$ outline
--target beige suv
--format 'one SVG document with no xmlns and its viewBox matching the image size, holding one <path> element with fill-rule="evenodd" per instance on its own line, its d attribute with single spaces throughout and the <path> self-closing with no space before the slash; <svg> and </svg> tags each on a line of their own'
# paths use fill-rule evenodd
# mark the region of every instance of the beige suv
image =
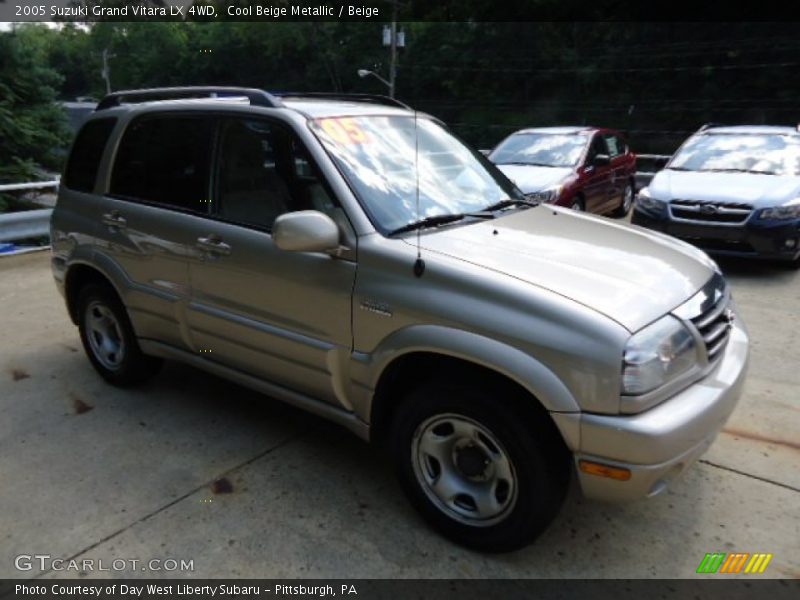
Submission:
<svg viewBox="0 0 800 600">
<path fill-rule="evenodd" d="M 587 497 L 616 501 L 655 495 L 705 451 L 735 407 L 747 366 L 748 339 L 719 270 L 704 253 L 663 235 L 556 207 L 532 203 L 478 152 L 462 143 L 435 119 L 386 98 L 316 94 L 275 96 L 259 90 L 234 88 L 175 88 L 114 93 L 103 100 L 78 134 L 70 155 L 52 219 L 53 272 L 92 365 L 111 384 L 132 385 L 155 373 L 162 359 L 180 360 L 316 413 L 387 449 L 409 499 L 427 521 L 456 542 L 487 551 L 511 550 L 531 542 L 556 515 L 573 474 Z"/>
</svg>

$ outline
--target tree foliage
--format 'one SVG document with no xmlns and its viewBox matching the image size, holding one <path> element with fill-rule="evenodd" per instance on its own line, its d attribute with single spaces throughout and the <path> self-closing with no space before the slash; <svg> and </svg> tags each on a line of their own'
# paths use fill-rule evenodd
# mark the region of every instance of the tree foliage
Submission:
<svg viewBox="0 0 800 600">
<path fill-rule="evenodd" d="M 571 3 L 552 0 L 516 0 L 494 4 L 479 0 L 446 0 L 433 6 L 412 0 L 402 3 L 399 28 L 405 32 L 406 46 L 398 55 L 397 96 L 416 108 L 434 114 L 473 144 L 488 148 L 515 129 L 532 125 L 597 124 L 629 131 L 633 148 L 639 151 L 670 152 L 702 123 L 796 123 L 800 45 L 794 24 L 762 23 L 521 22 L 496 20 L 504 15 L 525 14 L 524 7 L 545 6 L 555 16 Z M 83 95 L 102 97 L 106 85 L 101 75 L 103 51 L 107 54 L 112 89 L 201 84 L 253 86 L 275 91 L 324 91 L 386 93 L 386 86 L 375 77 L 359 78 L 357 69 L 370 69 L 388 79 L 390 54 L 380 41 L 384 22 L 236 22 L 219 19 L 209 22 L 175 20 L 157 22 L 101 22 L 88 25 L 67 24 L 58 29 L 28 26 L 1 36 L 0 70 L 3 87 L 0 130 L 5 139 L 14 139 L 16 161 L 3 160 L 3 168 L 30 169 L 32 160 L 47 165 L 46 146 L 57 143 L 55 126 L 34 127 L 31 118 L 49 124 L 57 111 L 48 105 L 56 90 L 61 100 Z M 154 0 L 112 0 L 117 4 L 159 4 Z M 36 51 L 20 52 L 23 42 Z"/>
<path fill-rule="evenodd" d="M 516 127 L 541 124 L 599 124 L 630 130 L 635 147 L 663 152 L 673 150 L 686 135 L 704 122 L 794 122 L 799 43 L 791 24 L 759 23 L 677 23 L 419 21 L 401 23 L 408 46 L 399 53 L 397 95 L 419 109 L 437 114 L 472 142 L 490 146 Z M 85 29 L 63 28 L 49 55 L 50 63 L 64 75 L 63 95 L 103 95 L 100 57 L 105 48 L 110 54 L 110 78 L 113 89 L 182 84 L 250 85 L 272 90 L 331 91 L 385 93 L 385 85 L 374 78 L 359 79 L 357 68 L 372 69 L 388 79 L 389 53 L 381 44 L 382 22 L 233 22 L 220 20 L 208 23 L 179 21 L 126 23 L 102 22 Z M 439 18 L 469 10 L 483 18 L 494 18 L 490 3 L 443 2 L 425 13 L 421 3 L 409 2 L 401 15 Z M 548 0 L 541 0 L 540 5 L 557 6 Z"/>
<path fill-rule="evenodd" d="M 46 55 L 48 35 L 43 27 L 25 26 L 0 35 L 0 96 L 0 182 L 18 182 L 37 178 L 42 168 L 58 169 L 60 162 L 58 151 L 62 149 L 68 138 L 63 111 L 54 101 L 63 80 L 57 72 L 49 66 Z M 0 210 L 4 208 L 11 198 L 8 194 L 0 198 Z"/>
</svg>

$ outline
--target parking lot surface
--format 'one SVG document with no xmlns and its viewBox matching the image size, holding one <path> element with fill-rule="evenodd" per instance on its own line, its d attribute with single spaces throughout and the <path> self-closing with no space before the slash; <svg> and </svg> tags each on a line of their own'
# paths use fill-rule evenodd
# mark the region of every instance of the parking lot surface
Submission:
<svg viewBox="0 0 800 600">
<path fill-rule="evenodd" d="M 0 578 L 66 577 L 473 578 L 607 577 L 612 578 L 692 578 L 706 552 L 771 552 L 774 557 L 762 577 L 800 578 L 800 273 L 764 263 L 721 262 L 752 338 L 752 361 L 744 395 L 735 413 L 709 452 L 664 495 L 623 506 L 586 501 L 573 489 L 558 519 L 532 547 L 508 555 L 482 555 L 455 546 L 429 530 L 406 502 L 387 465 L 370 447 L 332 424 L 189 367 L 169 362 L 161 374 L 143 387 L 124 391 L 109 386 L 92 370 L 51 278 L 47 251 L 0 259 L 0 304 L 3 308 L 0 368 Z M 102 562 L 107 571 L 57 571 L 34 561 L 29 570 L 18 570 L 20 554 Z M 190 568 L 167 571 L 169 560 L 191 562 Z M 121 571 L 110 568 L 114 560 L 126 562 Z"/>
</svg>

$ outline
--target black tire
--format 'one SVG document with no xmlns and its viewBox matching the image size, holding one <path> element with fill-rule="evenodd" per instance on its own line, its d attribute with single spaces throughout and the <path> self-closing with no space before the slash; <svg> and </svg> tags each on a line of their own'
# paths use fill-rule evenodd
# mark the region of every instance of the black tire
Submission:
<svg viewBox="0 0 800 600">
<path fill-rule="evenodd" d="M 569 208 L 578 212 L 585 212 L 586 210 L 585 200 L 580 196 L 576 196 L 573 200 L 569 207 Z"/>
<path fill-rule="evenodd" d="M 632 183 L 625 184 L 626 185 L 620 205 L 612 212 L 612 216 L 622 218 L 628 215 L 633 205 L 635 194 L 635 189 Z"/>
<path fill-rule="evenodd" d="M 535 413 L 514 408 L 520 405 L 510 398 L 499 398 L 497 393 L 490 395 L 477 385 L 428 383 L 409 393 L 399 407 L 393 423 L 390 449 L 395 468 L 402 486 L 411 503 L 428 523 L 446 537 L 463 546 L 486 552 L 505 552 L 519 549 L 531 543 L 554 519 L 565 497 L 571 472 L 570 455 L 551 423 L 548 427 Z M 473 438 L 481 440 L 480 446 L 497 450 L 496 456 L 506 456 L 511 469 L 497 468 L 494 460 L 464 461 L 464 450 Z M 448 504 L 437 495 L 436 483 L 426 482 L 439 463 L 439 482 L 445 469 L 454 489 L 462 484 L 467 494 L 447 494 L 456 499 Z M 425 437 L 446 440 L 450 447 L 441 446 L 444 455 L 456 457 L 445 467 L 423 451 Z M 466 419 L 465 428 L 475 425 L 490 437 L 448 435 L 449 419 Z M 503 508 L 492 517 L 479 515 L 479 497 L 485 507 L 487 497 Z M 464 473 L 458 462 L 484 469 L 476 480 Z M 512 481 L 503 483 L 502 477 L 483 477 L 501 472 L 512 473 Z M 489 494 L 472 491 L 491 489 L 495 490 Z M 534 402 L 529 397 L 521 402 Z"/>
<path fill-rule="evenodd" d="M 79 291 L 77 305 L 80 337 L 85 351 L 92 365 L 105 380 L 114 385 L 124 387 L 135 385 L 144 381 L 158 372 L 162 364 L 160 359 L 143 354 L 139 346 L 128 317 L 127 312 L 114 290 L 107 285 L 99 284 L 89 284 Z M 102 326 L 91 324 L 102 322 Z"/>
<path fill-rule="evenodd" d="M 783 264 L 784 267 L 790 270 L 800 270 L 800 256 L 799 256 L 794 259 L 790 261 L 785 261 Z"/>
</svg>

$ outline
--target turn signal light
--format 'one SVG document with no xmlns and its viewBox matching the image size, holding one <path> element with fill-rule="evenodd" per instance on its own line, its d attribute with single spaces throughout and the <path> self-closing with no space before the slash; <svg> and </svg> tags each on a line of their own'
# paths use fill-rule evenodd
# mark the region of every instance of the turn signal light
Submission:
<svg viewBox="0 0 800 600">
<path fill-rule="evenodd" d="M 629 480 L 631 476 L 631 472 L 627 469 L 584 460 L 580 460 L 579 465 L 580 471 L 593 475 L 610 478 L 621 481 L 625 481 Z"/>
</svg>

